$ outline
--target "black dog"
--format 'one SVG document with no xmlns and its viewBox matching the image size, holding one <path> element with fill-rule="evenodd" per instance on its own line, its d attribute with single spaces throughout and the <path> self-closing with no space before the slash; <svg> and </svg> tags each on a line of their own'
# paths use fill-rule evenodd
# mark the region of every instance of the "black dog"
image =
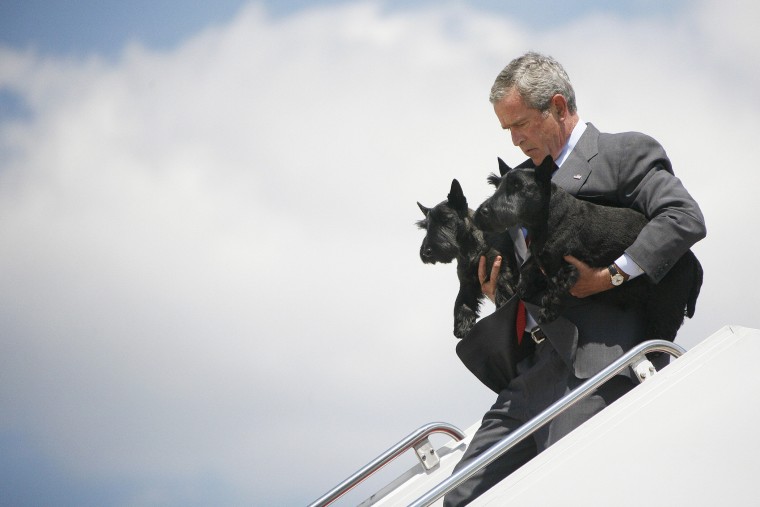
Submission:
<svg viewBox="0 0 760 507">
<path fill-rule="evenodd" d="M 447 199 L 431 209 L 417 203 L 426 218 L 417 222 L 418 227 L 427 231 L 420 249 L 420 257 L 424 263 L 448 263 L 457 258 L 457 273 L 460 283 L 460 289 L 457 296 L 454 309 L 454 335 L 458 338 L 464 337 L 476 322 L 483 296 L 478 276 L 479 259 L 484 254 L 487 259 L 487 273 L 489 274 L 496 255 L 502 255 L 501 271 L 497 282 L 496 305 L 501 306 L 513 295 L 517 268 L 513 253 L 513 243 L 507 234 L 495 234 L 485 233 L 476 227 L 473 220 L 474 211 L 468 208 L 467 202 L 459 182 L 454 178 Z"/>
<path fill-rule="evenodd" d="M 497 232 L 519 225 L 527 229 L 531 258 L 522 268 L 517 293 L 529 300 L 541 291 L 539 322 L 555 320 L 559 314 L 562 298 L 577 281 L 578 273 L 576 268 L 564 261 L 563 255 L 572 255 L 592 267 L 605 267 L 613 263 L 636 238 L 648 221 L 644 215 L 632 209 L 603 206 L 578 199 L 550 181 L 556 166 L 551 158 L 547 156 L 537 169 L 511 169 L 499 159 L 501 177 L 491 175 L 488 180 L 497 187 L 495 193 L 478 208 L 475 221 L 482 229 Z M 690 249 L 673 266 L 659 283 L 654 284 L 644 276 L 640 276 L 614 289 L 591 296 L 623 306 L 636 305 L 642 309 L 647 320 L 646 338 L 673 340 L 685 317 L 693 317 L 703 277 L 702 267 Z"/>
</svg>

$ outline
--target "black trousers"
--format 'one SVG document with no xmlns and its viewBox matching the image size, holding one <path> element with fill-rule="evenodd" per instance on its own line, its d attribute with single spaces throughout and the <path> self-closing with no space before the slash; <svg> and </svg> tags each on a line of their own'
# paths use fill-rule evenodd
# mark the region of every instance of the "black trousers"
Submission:
<svg viewBox="0 0 760 507">
<path fill-rule="evenodd" d="M 496 401 L 483 418 L 481 425 L 454 471 L 458 471 L 493 445 L 581 384 L 583 380 L 576 378 L 551 345 L 548 339 L 536 346 L 534 353 L 517 364 L 517 376 L 499 393 Z M 453 507 L 466 505 L 526 463 L 542 451 L 600 411 L 634 387 L 634 382 L 627 376 L 618 375 L 599 388 L 596 392 L 582 400 L 528 437 L 448 494 L 444 500 L 444 507 Z"/>
</svg>

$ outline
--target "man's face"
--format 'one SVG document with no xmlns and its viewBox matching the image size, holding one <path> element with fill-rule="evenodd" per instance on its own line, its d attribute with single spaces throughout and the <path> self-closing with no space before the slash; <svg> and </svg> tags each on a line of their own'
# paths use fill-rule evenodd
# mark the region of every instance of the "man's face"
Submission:
<svg viewBox="0 0 760 507">
<path fill-rule="evenodd" d="M 555 115 L 550 111 L 544 114 L 537 109 L 529 108 L 514 87 L 498 102 L 494 104 L 494 110 L 501 124 L 502 128 L 510 132 L 513 144 L 521 149 L 526 156 L 530 157 L 535 164 L 539 165 L 547 155 L 551 155 L 555 161 L 566 141 L 563 137 L 560 126 Z"/>
</svg>

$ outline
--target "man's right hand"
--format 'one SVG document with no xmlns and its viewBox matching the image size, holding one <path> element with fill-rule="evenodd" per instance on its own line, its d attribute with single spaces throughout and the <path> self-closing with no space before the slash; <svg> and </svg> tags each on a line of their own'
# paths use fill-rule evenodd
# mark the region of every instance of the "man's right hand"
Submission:
<svg viewBox="0 0 760 507">
<path fill-rule="evenodd" d="M 484 295 L 488 297 L 491 301 L 495 303 L 495 298 L 496 286 L 500 270 L 501 260 L 502 260 L 501 256 L 497 256 L 494 261 L 488 281 L 486 281 L 486 256 L 481 256 L 479 261 L 478 274 L 479 280 L 481 285 L 481 289 Z"/>
</svg>

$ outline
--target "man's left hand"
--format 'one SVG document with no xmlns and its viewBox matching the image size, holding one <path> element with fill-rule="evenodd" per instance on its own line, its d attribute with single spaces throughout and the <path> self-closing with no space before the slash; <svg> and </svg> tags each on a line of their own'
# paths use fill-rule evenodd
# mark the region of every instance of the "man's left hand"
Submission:
<svg viewBox="0 0 760 507">
<path fill-rule="evenodd" d="M 568 255 L 563 258 L 578 270 L 579 274 L 578 280 L 570 290 L 571 295 L 578 298 L 584 298 L 613 288 L 610 279 L 610 274 L 608 268 L 592 268 L 583 262 L 572 256 Z"/>
</svg>

